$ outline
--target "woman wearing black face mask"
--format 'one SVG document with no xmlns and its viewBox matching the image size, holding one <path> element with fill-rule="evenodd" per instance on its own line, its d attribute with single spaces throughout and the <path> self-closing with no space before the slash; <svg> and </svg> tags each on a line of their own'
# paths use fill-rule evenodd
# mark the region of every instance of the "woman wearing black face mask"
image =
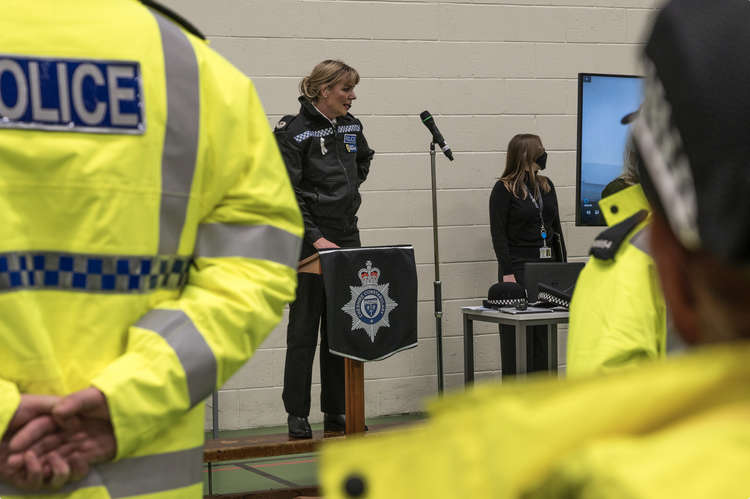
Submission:
<svg viewBox="0 0 750 499">
<path fill-rule="evenodd" d="M 524 286 L 523 265 L 527 262 L 541 262 L 566 261 L 566 256 L 555 189 L 550 179 L 537 173 L 546 168 L 547 154 L 539 137 L 532 134 L 517 134 L 508 144 L 505 171 L 492 190 L 489 204 L 491 233 L 495 252 L 499 265 L 498 280 L 506 282 L 516 282 Z M 535 348 L 527 348 L 529 371 L 543 370 L 547 364 L 546 327 L 533 327 L 527 337 Z M 515 373 L 515 341 L 512 327 L 502 326 L 501 343 L 503 375 Z"/>
</svg>

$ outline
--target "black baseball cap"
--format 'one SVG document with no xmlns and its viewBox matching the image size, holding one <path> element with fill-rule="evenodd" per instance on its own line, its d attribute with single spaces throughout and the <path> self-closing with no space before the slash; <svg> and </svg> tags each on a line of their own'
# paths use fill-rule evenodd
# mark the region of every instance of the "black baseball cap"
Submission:
<svg viewBox="0 0 750 499">
<path fill-rule="evenodd" d="M 644 102 L 631 128 L 645 166 L 644 190 L 654 206 L 664 213 L 674 233 L 685 247 L 692 250 L 704 250 L 724 260 L 739 263 L 750 263 L 750 56 L 750 2 L 746 0 L 671 0 L 658 14 L 645 48 Z"/>
</svg>

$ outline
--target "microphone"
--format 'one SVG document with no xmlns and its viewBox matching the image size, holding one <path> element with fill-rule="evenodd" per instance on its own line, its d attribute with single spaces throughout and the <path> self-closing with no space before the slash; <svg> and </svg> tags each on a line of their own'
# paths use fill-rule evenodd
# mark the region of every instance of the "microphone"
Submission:
<svg viewBox="0 0 750 499">
<path fill-rule="evenodd" d="M 453 161 L 453 154 L 449 146 L 445 142 L 443 137 L 438 129 L 432 116 L 429 112 L 425 110 L 420 115 L 420 117 L 425 126 L 430 130 L 433 138 L 433 142 L 439 145 L 447 158 L 451 161 Z"/>
</svg>

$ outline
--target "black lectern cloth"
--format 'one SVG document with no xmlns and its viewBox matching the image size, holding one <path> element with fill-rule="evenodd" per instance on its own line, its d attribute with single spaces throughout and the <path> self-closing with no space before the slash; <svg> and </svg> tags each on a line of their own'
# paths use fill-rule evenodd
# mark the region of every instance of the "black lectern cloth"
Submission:
<svg viewBox="0 0 750 499">
<path fill-rule="evenodd" d="M 321 265 L 326 298 L 329 352 L 360 361 L 380 360 L 389 357 L 396 352 L 417 346 L 417 279 L 413 247 L 409 245 L 353 248 L 344 248 L 320 251 Z"/>
</svg>

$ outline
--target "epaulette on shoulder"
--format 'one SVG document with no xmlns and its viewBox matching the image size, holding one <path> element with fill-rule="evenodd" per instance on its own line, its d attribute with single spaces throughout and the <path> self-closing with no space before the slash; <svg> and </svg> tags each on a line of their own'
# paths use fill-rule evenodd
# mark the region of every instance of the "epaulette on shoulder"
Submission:
<svg viewBox="0 0 750 499">
<path fill-rule="evenodd" d="M 184 18 L 169 8 L 153 0 L 140 0 L 143 5 L 154 10 L 167 17 L 181 26 L 187 31 L 202 40 L 206 40 L 205 35 L 196 27 Z"/>
<path fill-rule="evenodd" d="M 296 117 L 296 115 L 284 115 L 274 127 L 274 132 L 281 131 L 285 131 Z"/>
<path fill-rule="evenodd" d="M 647 218 L 648 214 L 648 210 L 641 210 L 619 223 L 608 228 L 599 234 L 594 240 L 589 252 L 593 257 L 603 260 L 613 260 L 620 247 L 634 228 Z"/>
</svg>

